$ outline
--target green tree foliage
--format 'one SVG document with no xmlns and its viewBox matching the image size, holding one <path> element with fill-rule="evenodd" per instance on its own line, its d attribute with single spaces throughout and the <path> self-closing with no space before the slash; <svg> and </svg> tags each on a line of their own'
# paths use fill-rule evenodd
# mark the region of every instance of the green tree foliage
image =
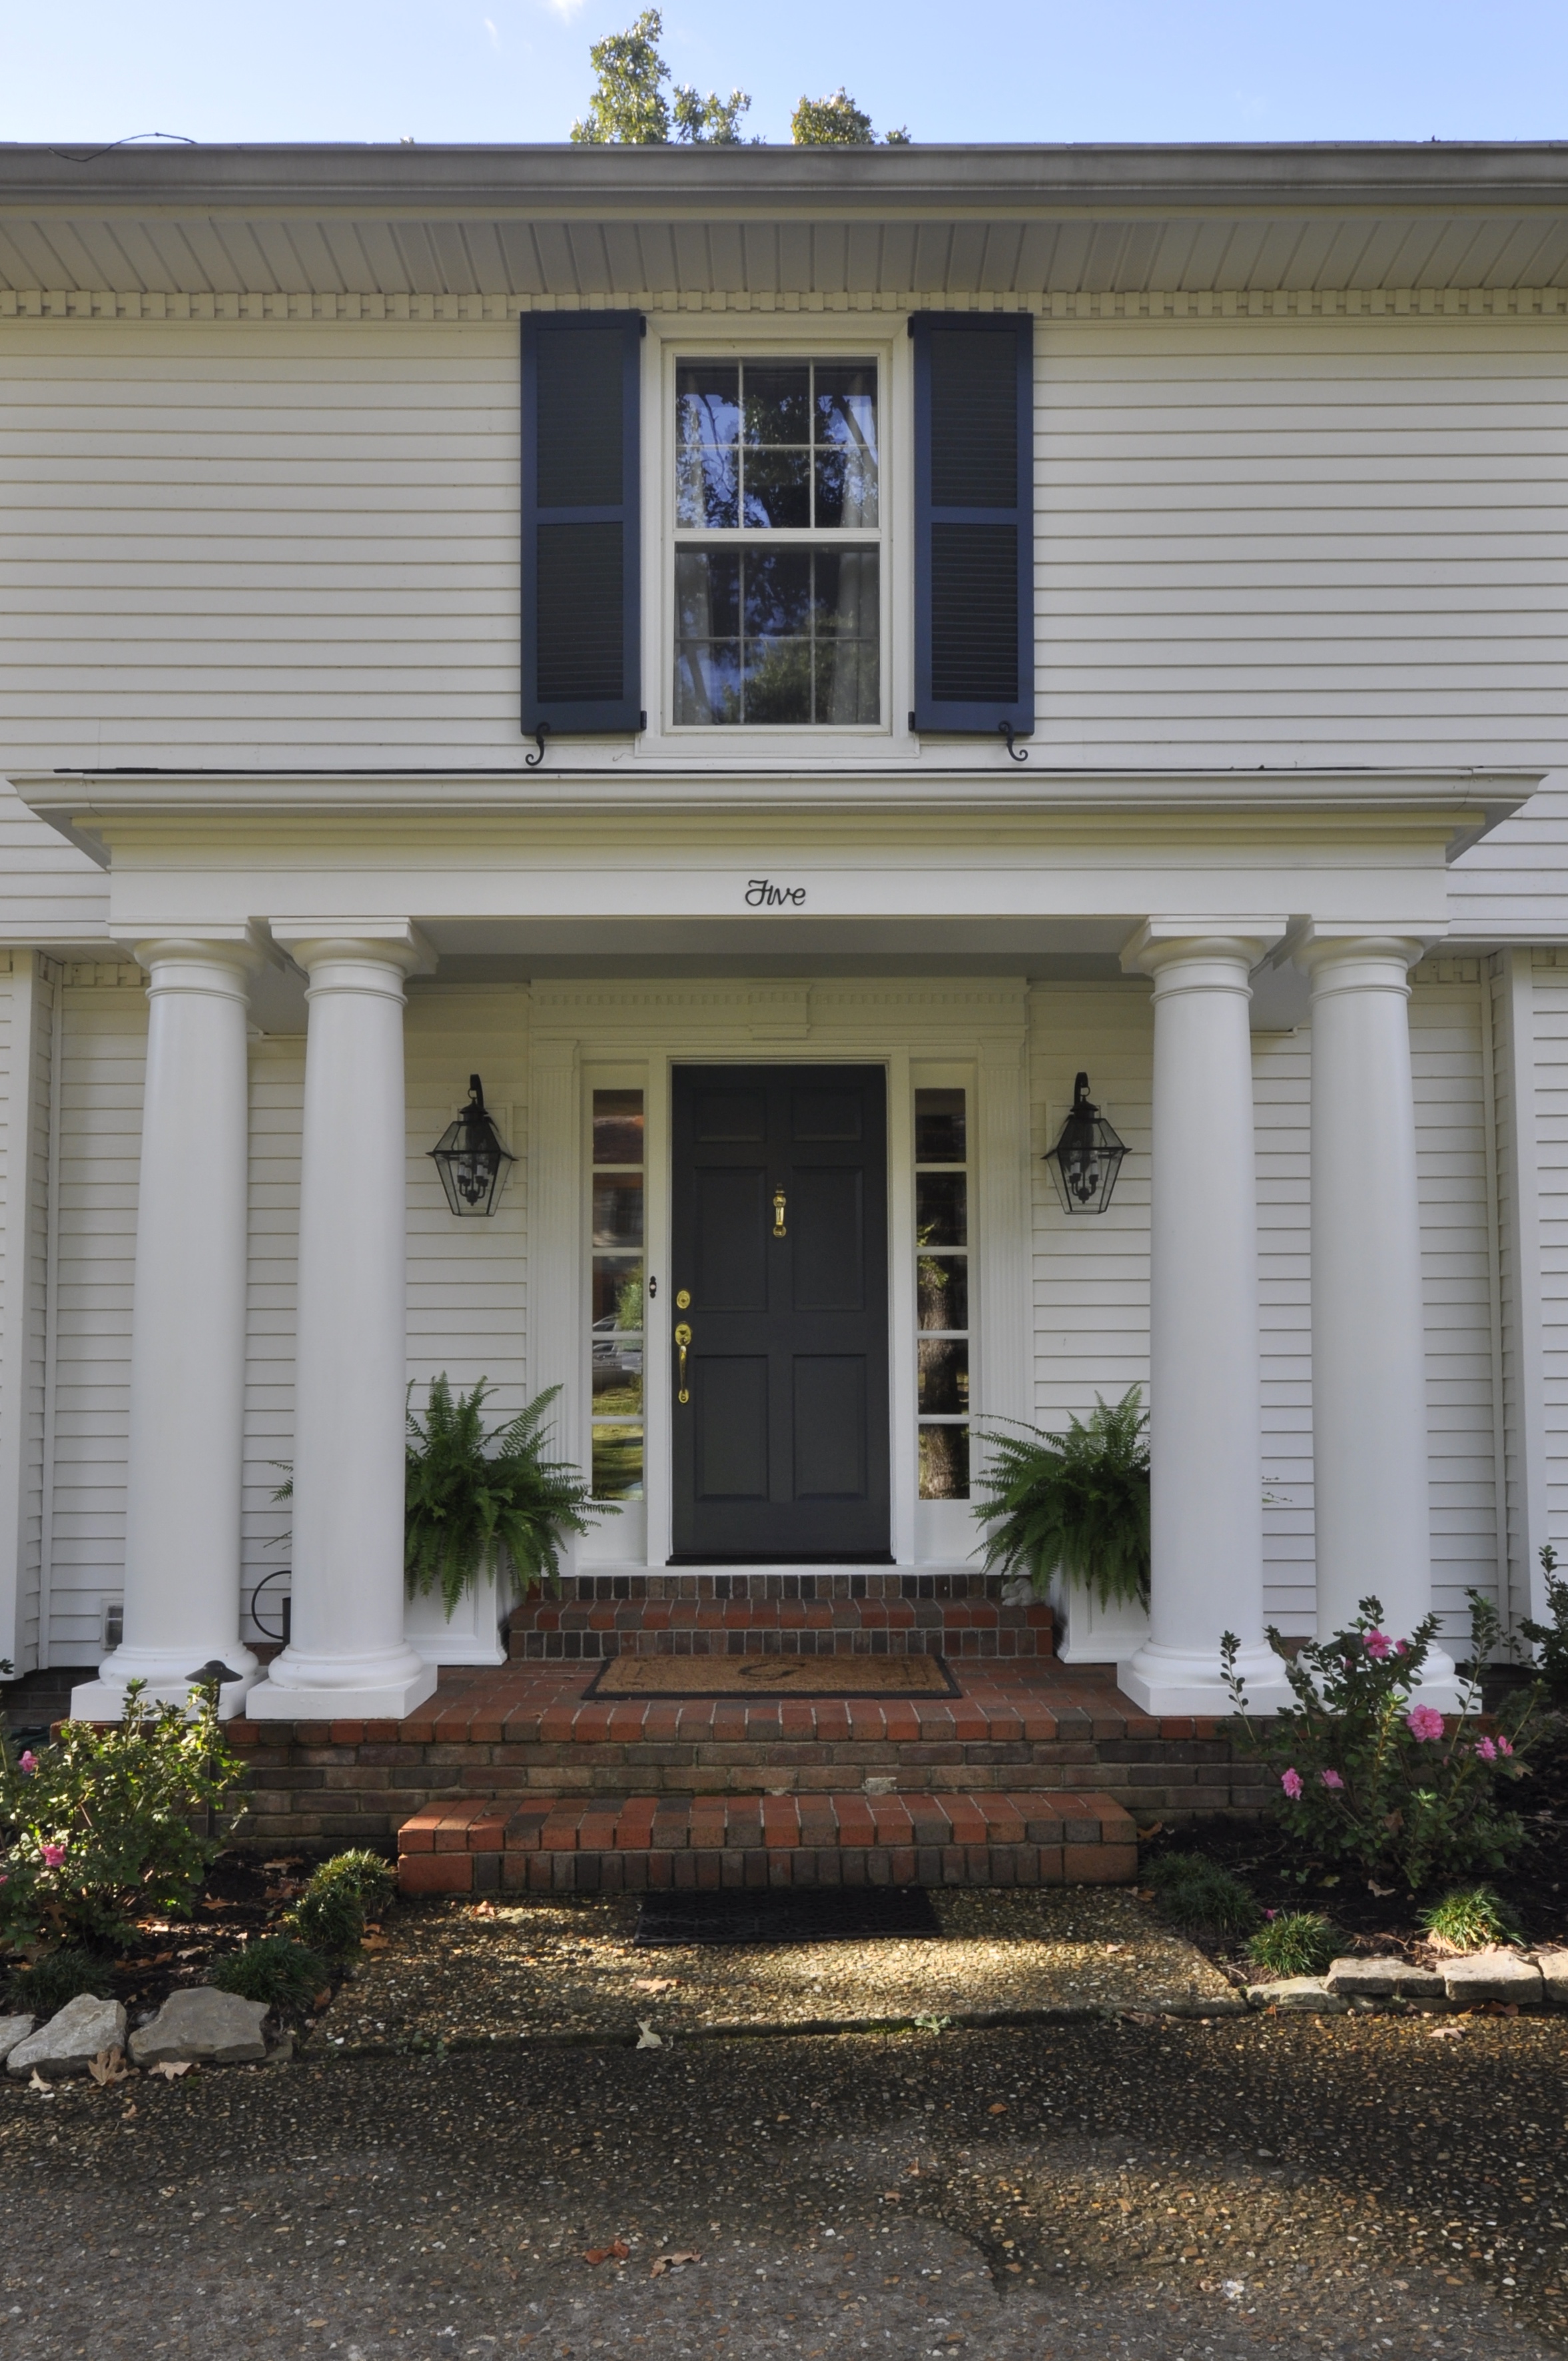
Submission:
<svg viewBox="0 0 1568 2361">
<path fill-rule="evenodd" d="M 736 88 L 726 100 L 712 93 L 704 97 L 693 86 L 672 84 L 672 98 L 665 95 L 663 85 L 670 81 L 669 68 L 657 49 L 663 33 L 659 9 L 645 9 L 628 29 L 592 45 L 588 56 L 598 80 L 585 117 L 573 125 L 570 139 L 576 144 L 663 145 L 674 140 L 693 144 L 738 144 L 739 122 L 751 104 L 748 94 Z"/>
<path fill-rule="evenodd" d="M 986 1569 L 1028 1576 L 1043 1597 L 1057 1572 L 1090 1586 L 1105 1607 L 1114 1600 L 1147 1600 L 1150 1565 L 1149 1459 L 1140 1389 L 1135 1385 L 1118 1403 L 1109 1407 L 1101 1400 L 1086 1423 L 1072 1416 L 1066 1433 L 1047 1434 L 1026 1425 L 1021 1434 L 989 1434 L 992 1460 L 980 1488 L 991 1498 L 974 1512 L 993 1529 L 986 1535 Z"/>
<path fill-rule="evenodd" d="M 840 85 L 837 92 L 816 101 L 803 95 L 791 119 L 791 135 L 795 145 L 873 145 L 877 141 L 870 115 L 863 111 Z M 884 134 L 884 145 L 910 144 L 907 128 L 899 128 Z"/>
</svg>

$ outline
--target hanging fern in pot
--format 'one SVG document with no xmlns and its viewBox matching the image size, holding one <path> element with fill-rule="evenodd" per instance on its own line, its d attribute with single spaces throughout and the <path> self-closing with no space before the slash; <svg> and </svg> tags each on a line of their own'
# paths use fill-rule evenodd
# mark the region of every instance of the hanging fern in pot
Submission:
<svg viewBox="0 0 1568 2361">
<path fill-rule="evenodd" d="M 453 1394 L 444 1373 L 433 1382 L 423 1422 L 409 1408 L 406 1466 L 405 1573 L 411 1596 L 439 1589 L 449 1619 L 468 1585 L 504 1562 L 510 1565 L 521 1590 L 561 1587 L 560 1540 L 567 1532 L 587 1533 L 592 1516 L 617 1512 L 617 1504 L 596 1502 L 574 1464 L 545 1457 L 543 1421 L 560 1387 L 544 1389 L 512 1420 L 487 1433 L 481 1416 L 489 1384 L 482 1378 L 468 1394 Z"/>
<path fill-rule="evenodd" d="M 1020 1422 L 1021 1433 L 987 1433 L 992 1458 L 978 1488 L 989 1498 L 974 1512 L 992 1530 L 985 1535 L 986 1570 L 1028 1576 L 1037 1596 L 1046 1597 L 1055 1575 L 1084 1584 L 1106 1609 L 1114 1602 L 1148 1604 L 1150 1558 L 1149 1457 L 1140 1387 L 1134 1385 L 1116 1405 L 1107 1406 L 1100 1397 L 1087 1422 L 1071 1416 L 1066 1432 L 1051 1435 Z"/>
</svg>

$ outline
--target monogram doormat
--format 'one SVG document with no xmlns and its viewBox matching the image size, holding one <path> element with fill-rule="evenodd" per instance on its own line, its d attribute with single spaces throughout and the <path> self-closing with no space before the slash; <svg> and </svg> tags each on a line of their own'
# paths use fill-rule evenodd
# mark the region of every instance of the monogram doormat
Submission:
<svg viewBox="0 0 1568 2361">
<path fill-rule="evenodd" d="M 960 1693 L 944 1658 L 935 1654 L 768 1654 L 654 1655 L 622 1653 L 605 1659 L 585 1694 L 588 1697 L 645 1697 L 696 1698 L 734 1696 L 767 1697 L 865 1698 L 921 1695 L 957 1695 Z"/>
</svg>

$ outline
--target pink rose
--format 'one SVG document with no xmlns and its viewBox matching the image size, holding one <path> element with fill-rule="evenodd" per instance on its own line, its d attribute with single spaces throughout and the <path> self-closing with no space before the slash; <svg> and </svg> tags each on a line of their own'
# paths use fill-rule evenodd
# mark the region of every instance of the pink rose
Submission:
<svg viewBox="0 0 1568 2361">
<path fill-rule="evenodd" d="M 1293 1766 L 1287 1769 L 1281 1775 L 1281 1784 L 1286 1795 L 1292 1801 L 1299 1799 L 1303 1790 L 1303 1784 L 1299 1773 Z"/>
<path fill-rule="evenodd" d="M 1406 1717 L 1407 1726 L 1418 1741 L 1430 1742 L 1441 1741 L 1444 1733 L 1443 1717 L 1435 1708 L 1418 1704 Z"/>
<path fill-rule="evenodd" d="M 1393 1651 L 1393 1642 L 1377 1629 L 1365 1633 L 1364 1642 L 1366 1653 L 1378 1662 L 1385 1660 Z"/>
<path fill-rule="evenodd" d="M 1394 1653 L 1400 1656 L 1409 1653 L 1409 1641 L 1400 1638 L 1395 1644 Z"/>
<path fill-rule="evenodd" d="M 29 1751 L 24 1751 L 18 1761 L 18 1768 L 25 1774 L 31 1775 L 37 1772 L 38 1764 L 36 1756 Z"/>
<path fill-rule="evenodd" d="M 1475 1752 L 1479 1759 L 1485 1762 L 1492 1762 L 1497 1758 L 1498 1749 L 1490 1737 L 1483 1736 L 1476 1743 Z"/>
<path fill-rule="evenodd" d="M 1497 1754 L 1505 1757 L 1513 1757 L 1514 1749 L 1507 1737 L 1499 1735 L 1495 1741 Z"/>
<path fill-rule="evenodd" d="M 57 1869 L 62 1865 L 66 1858 L 67 1847 L 61 1844 L 45 1842 L 40 1847 L 41 1856 L 46 1866 L 51 1869 Z"/>
<path fill-rule="evenodd" d="M 1321 1772 L 1321 1783 L 1325 1788 L 1337 1791 L 1343 1789 L 1344 1784 L 1343 1777 L 1335 1769 L 1326 1768 Z"/>
</svg>

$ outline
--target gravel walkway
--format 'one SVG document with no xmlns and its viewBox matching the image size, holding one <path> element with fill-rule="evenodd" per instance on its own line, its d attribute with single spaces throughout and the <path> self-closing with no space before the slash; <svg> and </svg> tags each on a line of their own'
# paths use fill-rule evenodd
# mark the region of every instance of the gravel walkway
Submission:
<svg viewBox="0 0 1568 2361">
<path fill-rule="evenodd" d="M 1238 2361 L 1250 2355 L 1541 2361 L 1568 2342 L 1563 2242 L 1568 2208 L 1568 2028 L 1562 2021 L 1249 2018 L 926 2034 L 674 2043 L 655 2050 L 554 2047 L 210 2071 L 112 2092 L 0 2092 L 0 2180 L 10 2199 L 0 2283 L 0 2354 L 29 2361 L 80 2355 L 220 2361 L 336 2354 L 342 2361 L 437 2361 L 437 2356 L 656 2355 L 676 2361 L 851 2361 L 969 2355 L 980 2361 Z M 653 2274 L 668 2254 L 701 2257 Z"/>
<path fill-rule="evenodd" d="M 528 2036 L 635 2038 L 641 2019 L 667 2035 L 732 2025 L 868 2024 L 885 2019 L 1135 2007 L 1182 2009 L 1237 2005 L 1232 1988 L 1204 1956 L 1124 1889 L 1080 1888 L 1025 1893 L 938 1891 L 932 1896 L 944 1931 L 939 1938 L 838 1941 L 807 1946 L 635 1948 L 636 1896 L 566 1897 L 509 1905 L 457 1902 L 402 1907 L 387 1921 L 388 1944 L 340 1992 L 317 2037 L 346 2048 L 424 2046 Z"/>
</svg>

